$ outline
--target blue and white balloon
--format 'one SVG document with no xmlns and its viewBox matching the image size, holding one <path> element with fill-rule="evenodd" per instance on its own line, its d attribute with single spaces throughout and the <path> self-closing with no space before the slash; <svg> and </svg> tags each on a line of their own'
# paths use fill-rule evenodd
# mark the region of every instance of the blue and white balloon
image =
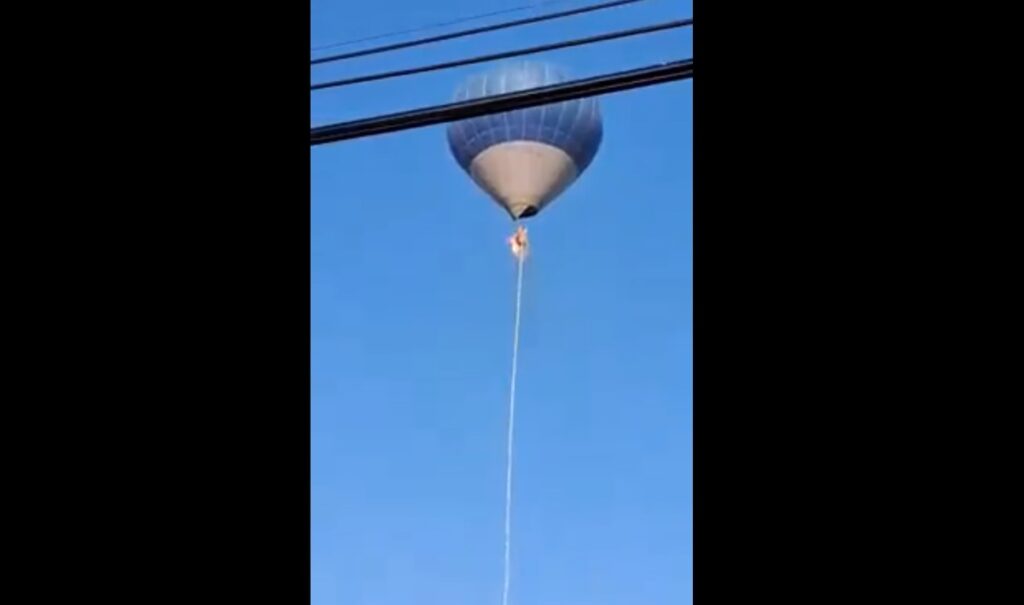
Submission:
<svg viewBox="0 0 1024 605">
<path fill-rule="evenodd" d="M 474 118 L 452 123 L 448 129 L 448 140 L 453 155 L 462 168 L 516 220 L 535 215 L 571 185 L 591 164 L 599 148 L 604 133 L 597 99 L 591 97 Z M 544 63 L 524 62 L 505 66 L 471 78 L 458 89 L 454 99 L 461 101 L 530 89 L 567 81 L 566 74 L 557 67 Z"/>
</svg>

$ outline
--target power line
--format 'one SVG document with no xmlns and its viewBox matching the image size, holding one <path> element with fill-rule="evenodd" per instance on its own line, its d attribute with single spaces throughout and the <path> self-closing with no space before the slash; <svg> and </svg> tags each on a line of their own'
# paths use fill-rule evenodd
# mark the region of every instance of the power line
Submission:
<svg viewBox="0 0 1024 605">
<path fill-rule="evenodd" d="M 412 68 L 312 84 L 311 91 L 340 87 L 361 83 L 448 69 L 456 67 L 504 59 L 560 49 L 591 44 L 616 39 L 641 35 L 693 25 L 693 18 L 674 21 L 637 28 L 549 44 L 478 56 L 465 59 Z"/>
<path fill-rule="evenodd" d="M 646 0 L 616 0 L 568 10 L 485 26 L 424 38 L 362 50 L 328 56 L 311 60 L 311 65 L 315 65 L 419 46 L 423 45 L 505 29 L 587 13 L 639 2 Z"/>
<path fill-rule="evenodd" d="M 626 71 L 619 72 L 542 87 L 443 105 L 429 107 L 318 127 L 310 130 L 310 142 L 311 146 L 416 128 L 491 114 L 532 107 L 665 83 L 693 77 L 693 58 Z"/>
<path fill-rule="evenodd" d="M 468 22 L 490 17 L 554 5 L 563 4 L 571 0 L 553 0 L 548 2 L 540 2 L 527 4 L 500 10 L 483 13 L 443 22 L 438 22 L 409 29 L 384 33 L 362 38 L 346 40 L 311 48 L 311 53 L 332 48 L 391 37 L 424 31 Z"/>
</svg>

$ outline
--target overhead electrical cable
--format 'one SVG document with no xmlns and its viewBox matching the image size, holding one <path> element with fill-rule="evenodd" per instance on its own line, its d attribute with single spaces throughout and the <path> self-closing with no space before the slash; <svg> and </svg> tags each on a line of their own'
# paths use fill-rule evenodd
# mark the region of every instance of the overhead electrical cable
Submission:
<svg viewBox="0 0 1024 605">
<path fill-rule="evenodd" d="M 413 75 L 522 56 L 555 50 L 586 45 L 617 39 L 649 34 L 693 25 L 693 18 L 679 20 L 570 40 L 542 45 L 523 48 L 423 66 L 317 83 L 311 85 L 311 91 L 348 86 L 363 83 Z"/>
<path fill-rule="evenodd" d="M 573 0 L 553 0 L 548 2 L 537 2 L 484 13 L 477 14 L 446 21 L 427 24 L 413 28 L 382 33 L 360 38 L 340 41 L 310 48 L 312 53 L 338 47 L 370 41 L 436 29 L 500 15 L 567 3 Z"/>
<path fill-rule="evenodd" d="M 573 16 L 617 7 L 642 2 L 647 0 L 615 0 L 562 11 L 489 25 L 403 42 L 380 46 L 322 57 L 311 60 L 311 65 L 316 65 L 420 46 L 455 39 Z M 510 9 L 503 12 L 511 12 L 519 9 Z M 376 38 L 368 38 L 360 41 L 365 41 Z M 489 14 L 498 14 L 503 11 Z"/>
<path fill-rule="evenodd" d="M 383 134 L 508 111 L 660 84 L 693 77 L 693 58 L 570 81 L 564 83 L 442 105 L 433 106 L 312 128 L 310 132 L 310 145 L 314 146 L 333 142 Z"/>
</svg>

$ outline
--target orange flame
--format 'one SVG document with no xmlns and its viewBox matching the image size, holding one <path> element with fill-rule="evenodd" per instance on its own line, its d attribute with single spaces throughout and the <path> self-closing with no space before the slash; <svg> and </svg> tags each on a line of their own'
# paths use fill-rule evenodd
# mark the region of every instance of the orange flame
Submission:
<svg viewBox="0 0 1024 605">
<path fill-rule="evenodd" d="M 528 242 L 526 229 L 521 224 L 516 231 L 508 240 L 509 245 L 513 254 L 517 259 L 521 259 L 526 254 L 528 246 Z"/>
</svg>

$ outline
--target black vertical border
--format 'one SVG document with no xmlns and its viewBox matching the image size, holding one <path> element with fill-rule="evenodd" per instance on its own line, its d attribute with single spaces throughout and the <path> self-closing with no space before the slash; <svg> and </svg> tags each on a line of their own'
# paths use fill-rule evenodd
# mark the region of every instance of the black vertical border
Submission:
<svg viewBox="0 0 1024 605">
<path fill-rule="evenodd" d="M 694 169 L 694 602 L 698 604 L 756 602 L 835 602 L 856 594 L 870 594 L 878 568 L 876 514 L 885 493 L 872 481 L 883 476 L 873 469 L 882 444 L 877 435 L 880 402 L 887 397 L 879 378 L 882 341 L 871 334 L 885 330 L 876 314 L 883 272 L 875 270 L 882 254 L 876 228 L 894 216 L 891 207 L 882 211 L 878 147 L 886 142 L 867 133 L 877 133 L 871 73 L 881 65 L 871 53 L 871 17 L 849 13 L 841 6 L 752 3 L 740 7 L 701 0 L 695 1 Z"/>
</svg>

